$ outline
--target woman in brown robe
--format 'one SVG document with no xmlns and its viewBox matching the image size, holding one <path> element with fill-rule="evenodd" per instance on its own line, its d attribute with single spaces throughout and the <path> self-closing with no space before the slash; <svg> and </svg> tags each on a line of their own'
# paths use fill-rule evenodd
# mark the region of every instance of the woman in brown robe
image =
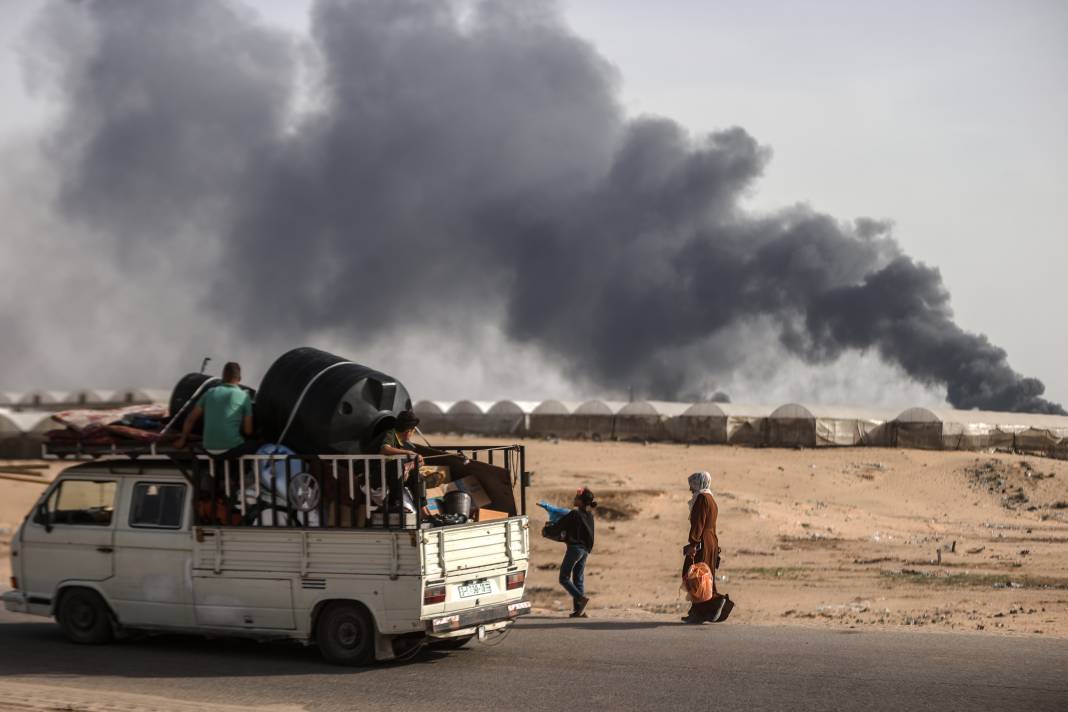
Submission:
<svg viewBox="0 0 1068 712">
<path fill-rule="evenodd" d="M 692 604 L 688 614 L 682 620 L 688 623 L 699 623 L 715 620 L 723 604 L 723 599 L 716 594 L 715 585 L 716 566 L 719 549 L 716 525 L 718 514 L 718 507 L 711 493 L 711 475 L 707 472 L 699 472 L 691 475 L 688 480 L 689 487 L 693 496 L 690 501 L 690 527 L 688 543 L 684 550 L 685 557 L 683 576 L 691 565 L 700 562 L 707 564 L 712 573 L 713 581 L 713 597 L 705 602 Z"/>
</svg>

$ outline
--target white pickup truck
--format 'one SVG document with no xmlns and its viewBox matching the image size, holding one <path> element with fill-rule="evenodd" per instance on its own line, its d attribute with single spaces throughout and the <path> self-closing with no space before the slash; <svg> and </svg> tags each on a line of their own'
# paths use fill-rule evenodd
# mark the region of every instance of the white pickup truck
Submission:
<svg viewBox="0 0 1068 712">
<path fill-rule="evenodd" d="M 271 492 L 270 479 L 256 475 L 279 466 L 254 455 L 224 464 L 202 458 L 184 462 L 160 457 L 114 457 L 78 464 L 63 471 L 27 516 L 11 543 L 12 589 L 2 595 L 7 610 L 55 617 L 69 639 L 78 643 L 105 643 L 127 630 L 184 632 L 292 639 L 318 646 L 327 661 L 358 666 L 405 655 L 426 644 L 449 648 L 503 629 L 531 608 L 523 598 L 529 553 L 528 521 L 513 496 L 506 518 L 440 526 L 427 520 L 423 508 L 356 518 L 351 509 L 365 499 L 372 514 L 371 494 L 388 485 L 387 477 L 371 483 L 371 473 L 402 464 L 397 458 L 375 456 L 289 457 L 283 492 Z M 522 472 L 481 462 L 480 476 L 508 478 L 495 484 L 498 498 L 520 486 Z M 519 445 L 499 448 L 511 464 L 521 462 Z"/>
</svg>

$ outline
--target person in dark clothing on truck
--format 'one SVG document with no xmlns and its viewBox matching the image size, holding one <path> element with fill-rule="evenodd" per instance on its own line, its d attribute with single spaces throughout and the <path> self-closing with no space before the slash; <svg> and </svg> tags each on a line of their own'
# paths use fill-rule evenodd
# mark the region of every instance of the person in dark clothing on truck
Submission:
<svg viewBox="0 0 1068 712">
<path fill-rule="evenodd" d="M 395 427 L 385 431 L 379 454 L 396 456 L 400 455 L 413 457 L 418 466 L 423 464 L 423 459 L 416 451 L 411 441 L 416 428 L 420 422 L 418 417 L 410 410 L 404 410 L 397 415 Z"/>
<path fill-rule="evenodd" d="M 593 492 L 584 487 L 577 492 L 574 501 L 574 509 L 551 526 L 567 546 L 563 560 L 560 566 L 559 582 L 572 597 L 574 606 L 571 618 L 586 617 L 585 610 L 589 602 L 584 589 L 584 573 L 587 560 L 593 549 L 594 541 L 594 520 L 592 511 L 597 505 Z"/>
</svg>

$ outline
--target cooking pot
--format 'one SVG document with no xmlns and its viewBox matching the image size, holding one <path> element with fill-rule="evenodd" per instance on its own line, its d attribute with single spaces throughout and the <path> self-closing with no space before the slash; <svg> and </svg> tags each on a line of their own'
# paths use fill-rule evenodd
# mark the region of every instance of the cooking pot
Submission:
<svg viewBox="0 0 1068 712">
<path fill-rule="evenodd" d="M 470 518 L 472 500 L 468 493 L 456 490 L 445 493 L 444 502 L 444 510 L 445 514 L 460 515 Z"/>
</svg>

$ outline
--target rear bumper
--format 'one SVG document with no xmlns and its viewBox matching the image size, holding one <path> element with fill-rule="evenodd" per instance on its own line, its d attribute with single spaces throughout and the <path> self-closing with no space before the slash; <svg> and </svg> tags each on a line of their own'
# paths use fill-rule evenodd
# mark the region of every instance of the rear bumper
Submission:
<svg viewBox="0 0 1068 712">
<path fill-rule="evenodd" d="M 429 634 L 441 634 L 471 628 L 482 625 L 511 621 L 522 615 L 530 614 L 531 604 L 528 600 L 519 602 L 490 606 L 433 618 L 426 621 L 426 629 Z"/>
<path fill-rule="evenodd" d="M 3 602 L 5 609 L 12 612 L 25 613 L 29 613 L 29 606 L 26 594 L 15 590 L 10 590 L 0 594 L 0 598 Z"/>
<path fill-rule="evenodd" d="M 44 616 L 52 616 L 52 599 L 36 596 L 17 590 L 4 591 L 0 596 L 6 610 L 13 612 Z"/>
</svg>

